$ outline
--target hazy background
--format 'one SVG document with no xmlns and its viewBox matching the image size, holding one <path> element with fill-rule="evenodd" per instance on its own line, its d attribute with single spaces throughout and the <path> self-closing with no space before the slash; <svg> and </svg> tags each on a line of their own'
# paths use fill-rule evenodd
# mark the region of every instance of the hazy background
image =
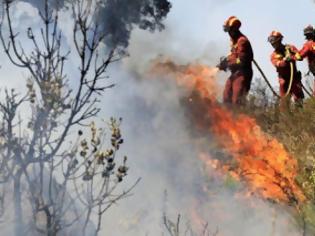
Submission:
<svg viewBox="0 0 315 236">
<path fill-rule="evenodd" d="M 138 29 L 132 31 L 128 47 L 129 57 L 111 66 L 109 73 L 111 77 L 110 81 L 117 84 L 103 96 L 101 118 L 107 119 L 111 116 L 123 117 L 122 134 L 126 138 L 120 154 L 128 154 L 130 170 L 125 186 L 131 185 L 138 177 L 142 178 L 133 195 L 114 206 L 104 218 L 103 235 L 116 236 L 163 235 L 162 214 L 165 209 L 175 221 L 177 213 L 183 214 L 183 229 L 188 219 L 195 225 L 194 214 L 197 212 L 214 232 L 217 226 L 221 235 L 263 236 L 271 235 L 274 229 L 276 235 L 299 235 L 286 209 L 280 207 L 276 208 L 267 203 L 255 198 L 245 201 L 235 198 L 235 189 L 226 186 L 223 179 L 208 176 L 209 169 L 205 170 L 198 159 L 200 150 L 193 144 L 189 126 L 183 109 L 180 104 L 180 99 L 184 96 L 171 81 L 149 79 L 144 73 L 152 60 L 161 54 L 180 63 L 200 62 L 212 66 L 216 64 L 220 56 L 226 55 L 229 50 L 229 39 L 227 34 L 222 31 L 222 23 L 231 15 L 237 15 L 243 23 L 242 32 L 248 36 L 251 41 L 256 59 L 261 65 L 274 86 L 277 86 L 276 73 L 270 62 L 271 46 L 266 42 L 270 32 L 275 29 L 284 33 L 284 42 L 293 43 L 300 49 L 304 41 L 303 28 L 309 24 L 315 24 L 315 4 L 310 0 L 284 0 L 270 1 L 234 0 L 216 1 L 197 0 L 191 1 L 171 0 L 173 7 L 165 22 L 166 27 L 164 31 L 154 34 Z M 2 86 L 22 88 L 26 77 L 26 72 L 13 67 L 1 50 L 0 57 Z M 24 2 L 18 4 L 14 12 L 16 26 L 25 36 L 27 26 L 37 26 L 36 10 L 37 2 L 33 0 L 33 5 Z M 71 43 L 70 35 L 72 24 L 68 14 L 64 13 L 61 17 L 63 23 L 61 27 L 65 30 L 65 43 Z M 75 85 L 75 76 L 77 72 L 76 59 L 73 55 L 67 69 L 73 85 Z M 302 70 L 306 73 L 306 62 L 299 63 Z M 228 74 L 220 73 L 223 84 Z M 255 69 L 254 77 L 260 76 Z M 165 201 L 165 191 L 167 191 L 167 196 Z"/>
</svg>

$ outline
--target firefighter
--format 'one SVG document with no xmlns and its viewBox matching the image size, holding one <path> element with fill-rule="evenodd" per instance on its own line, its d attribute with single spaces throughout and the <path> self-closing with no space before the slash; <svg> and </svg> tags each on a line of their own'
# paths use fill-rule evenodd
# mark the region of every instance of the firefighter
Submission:
<svg viewBox="0 0 315 236">
<path fill-rule="evenodd" d="M 303 46 L 303 47 L 299 52 L 302 60 L 305 58 L 307 58 L 308 62 L 309 70 L 313 75 L 315 79 L 315 44 L 314 40 L 315 36 L 315 32 L 313 26 L 309 25 L 304 29 L 304 34 L 306 41 Z M 313 92 L 313 96 L 315 96 L 315 84 L 314 82 Z"/>
<path fill-rule="evenodd" d="M 301 57 L 296 47 L 292 45 L 284 45 L 282 42 L 283 36 L 280 32 L 276 31 L 272 31 L 268 39 L 268 40 L 274 49 L 273 53 L 271 55 L 271 63 L 275 66 L 278 73 L 278 77 L 280 88 L 280 97 L 284 100 L 283 98 L 287 97 L 291 98 L 292 95 L 294 100 L 297 104 L 301 104 L 304 97 L 301 80 L 301 73 L 297 69 L 296 64 L 296 60 L 301 60 Z"/>
<path fill-rule="evenodd" d="M 223 101 L 226 103 L 238 104 L 242 104 L 245 100 L 246 96 L 250 90 L 251 82 L 253 74 L 252 66 L 253 56 L 253 51 L 250 43 L 247 37 L 240 32 L 241 22 L 237 17 L 231 15 L 225 22 L 223 26 L 224 31 L 228 33 L 230 37 L 231 43 L 231 48 L 230 53 L 227 57 L 222 59 L 218 66 L 219 69 L 226 71 L 227 69 L 232 73 L 226 82 L 225 87 L 223 94 Z"/>
</svg>

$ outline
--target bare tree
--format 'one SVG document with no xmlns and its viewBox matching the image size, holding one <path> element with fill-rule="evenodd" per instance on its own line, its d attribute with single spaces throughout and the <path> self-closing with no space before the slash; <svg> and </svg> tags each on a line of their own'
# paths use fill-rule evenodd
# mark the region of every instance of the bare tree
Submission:
<svg viewBox="0 0 315 236">
<path fill-rule="evenodd" d="M 176 220 L 171 220 L 167 213 L 167 201 L 168 195 L 166 190 L 164 194 L 163 217 L 162 218 L 163 222 L 162 222 L 168 236 L 217 236 L 219 232 L 218 228 L 213 232 L 212 233 L 208 226 L 208 222 L 205 223 L 202 228 L 202 232 L 196 233 L 192 226 L 191 222 L 187 221 L 184 227 L 182 225 L 182 218 L 181 214 L 178 214 Z"/>
<path fill-rule="evenodd" d="M 181 230 L 181 218 L 182 218 L 180 214 L 178 214 L 176 222 L 169 219 L 169 218 L 164 211 L 163 218 L 163 224 L 169 236 L 182 236 L 180 235 L 187 236 L 217 236 L 220 230 L 216 229 L 215 232 L 211 232 L 208 227 L 208 223 L 204 224 L 202 231 L 203 232 L 197 233 L 195 233 L 191 227 L 190 223 L 188 222 L 186 225 L 185 229 L 182 231 Z"/>
<path fill-rule="evenodd" d="M 0 104 L 0 182 L 2 186 L 9 185 L 13 192 L 15 227 L 15 235 L 39 234 L 53 236 L 62 234 L 68 228 L 74 226 L 84 235 L 98 235 L 101 228 L 102 217 L 105 211 L 115 203 L 129 194 L 139 180 L 125 191 L 118 191 L 117 187 L 127 174 L 128 170 L 126 157 L 119 161 L 118 151 L 123 142 L 120 129 L 121 119 L 112 118 L 106 124 L 108 129 L 98 125 L 95 119 L 100 110 L 98 106 L 100 95 L 107 89 L 113 87 L 106 79 L 106 70 L 111 63 L 121 59 L 122 55 L 113 47 L 109 49 L 102 49 L 102 43 L 106 33 L 100 31 L 98 23 L 93 20 L 95 6 L 84 0 L 73 1 L 70 9 L 74 19 L 73 28 L 73 42 L 80 62 L 76 88 L 71 89 L 64 69 L 69 59 L 70 51 L 65 51 L 59 24 L 58 8 L 50 9 L 49 0 L 44 0 L 45 6 L 40 15 L 42 26 L 38 35 L 32 27 L 27 28 L 27 37 L 32 46 L 31 51 L 25 49 L 13 27 L 11 11 L 14 0 L 4 0 L 4 15 L 2 20 L 0 37 L 6 54 L 13 64 L 28 71 L 29 75 L 26 85 L 28 91 L 25 97 L 14 90 L 5 90 L 5 98 Z M 26 108 L 30 115 L 19 116 Z M 105 136 L 107 129 L 110 133 L 110 141 Z M 2 207 L 5 195 L 0 196 Z"/>
</svg>

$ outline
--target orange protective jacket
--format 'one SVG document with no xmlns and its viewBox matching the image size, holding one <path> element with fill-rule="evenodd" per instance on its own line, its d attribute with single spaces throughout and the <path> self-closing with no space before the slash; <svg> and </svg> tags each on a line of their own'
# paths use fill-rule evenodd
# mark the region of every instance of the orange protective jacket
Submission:
<svg viewBox="0 0 315 236">
<path fill-rule="evenodd" d="M 231 50 L 230 54 L 227 59 L 228 61 L 228 66 L 232 73 L 236 72 L 237 71 L 242 72 L 246 72 L 245 73 L 252 70 L 253 52 L 251 45 L 247 37 L 242 34 L 240 34 L 238 38 L 234 40 L 231 40 Z"/>
<path fill-rule="evenodd" d="M 309 67 L 310 71 L 314 74 L 315 74 L 315 42 L 313 40 L 310 40 L 306 41 L 302 48 L 299 52 L 300 55 L 302 59 L 306 58 L 308 59 Z"/>
<path fill-rule="evenodd" d="M 224 102 L 229 103 L 237 104 L 238 103 L 242 103 L 244 98 L 247 94 L 250 89 L 253 74 L 252 67 L 253 55 L 253 51 L 250 43 L 246 36 L 240 33 L 236 38 L 231 40 L 231 50 L 230 54 L 227 58 L 228 67 L 231 72 L 230 78 L 226 81 L 225 88 L 223 94 L 223 98 Z"/>
<path fill-rule="evenodd" d="M 278 74 L 279 79 L 284 79 L 285 81 L 289 81 L 290 79 L 290 75 L 291 71 L 290 66 L 290 62 L 285 61 L 285 57 L 291 57 L 293 65 L 293 71 L 294 75 L 298 74 L 297 73 L 296 62 L 294 61 L 302 59 L 296 47 L 292 45 L 285 45 L 285 46 L 284 50 L 280 51 L 274 51 L 271 55 L 271 60 L 272 64 L 276 67 Z"/>
</svg>

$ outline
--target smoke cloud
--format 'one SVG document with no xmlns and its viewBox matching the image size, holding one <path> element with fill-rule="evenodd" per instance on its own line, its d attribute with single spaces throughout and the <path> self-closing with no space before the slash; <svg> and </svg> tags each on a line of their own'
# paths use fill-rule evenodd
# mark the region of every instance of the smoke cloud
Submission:
<svg viewBox="0 0 315 236">
<path fill-rule="evenodd" d="M 210 134 L 195 135 L 182 102 L 188 94 L 176 86 L 175 82 L 164 78 L 152 78 L 148 75 L 139 75 L 120 67 L 114 69 L 115 77 L 120 78 L 116 88 L 108 92 L 104 98 L 105 116 L 112 115 L 120 116 L 124 118 L 122 130 L 126 140 L 122 152 L 128 154 L 130 169 L 129 178 L 125 184 L 130 185 L 138 177 L 142 177 L 140 184 L 135 188 L 133 196 L 119 203 L 118 207 L 111 208 L 104 220 L 104 232 L 113 235 L 160 235 L 165 231 L 162 220 L 163 211 L 166 211 L 172 220 L 176 221 L 178 212 L 182 215 L 182 233 L 186 228 L 187 224 L 192 226 L 196 231 L 201 232 L 203 224 L 209 223 L 208 227 L 212 233 L 218 228 L 220 235 L 229 235 L 256 236 L 275 235 L 300 235 L 298 229 L 292 224 L 293 220 L 285 208 L 279 208 L 254 196 L 244 199 L 237 197 L 237 193 L 244 187 L 240 184 L 234 183 L 225 176 L 220 176 L 214 169 L 205 167 L 199 159 L 201 152 L 205 152 L 211 156 L 224 155 L 223 151 L 213 147 Z M 167 199 L 165 200 L 165 191 L 167 191 Z"/>
<path fill-rule="evenodd" d="M 200 154 L 204 151 L 208 156 L 226 155 L 223 150 L 213 147 L 211 134 L 196 135 L 187 115 L 187 111 L 182 102 L 189 94 L 179 88 L 174 81 L 163 78 L 153 78 L 154 76 L 146 73 L 153 59 L 160 57 L 169 58 L 180 64 L 201 62 L 210 66 L 215 64 L 220 56 L 226 54 L 226 44 L 212 41 L 211 35 L 200 29 L 211 21 L 211 14 L 203 7 L 196 7 L 196 3 L 186 4 L 185 9 L 189 7 L 190 11 L 185 11 L 185 20 L 179 12 L 169 15 L 165 30 L 159 33 L 150 34 L 142 30 L 136 30 L 132 32 L 128 50 L 131 56 L 121 64 L 111 70 L 111 77 L 117 79 L 117 87 L 105 94 L 103 102 L 104 113 L 103 118 L 112 115 L 124 118 L 122 129 L 126 141 L 122 150 L 129 157 L 130 175 L 125 184 L 130 186 L 137 177 L 143 177 L 140 183 L 134 190 L 134 195 L 119 203 L 119 207 L 111 208 L 104 220 L 104 233 L 115 235 L 162 235 L 165 230 L 162 220 L 164 210 L 175 223 L 179 212 L 182 216 L 181 233 L 185 231 L 187 224 L 192 226 L 197 232 L 201 231 L 202 225 L 208 222 L 208 229 L 213 233 L 218 229 L 218 235 L 240 235 L 245 236 L 288 235 L 293 236 L 301 234 L 295 224 L 293 218 L 286 207 L 278 207 L 254 196 L 244 199 L 237 197 L 238 191 L 247 186 L 231 182 L 226 176 L 221 176 L 213 169 L 205 167 L 199 159 Z M 225 73 L 218 74 L 219 84 L 223 85 L 227 76 Z M 205 17 L 201 18 L 194 18 L 196 12 Z M 176 1 L 173 1 L 174 8 L 176 12 Z"/>
<path fill-rule="evenodd" d="M 150 30 L 161 29 L 163 25 L 161 20 L 165 17 L 169 10 L 170 6 L 166 1 L 150 1 L 130 0 L 125 4 L 127 0 L 111 1 L 107 8 L 101 8 L 98 17 L 108 22 L 103 24 L 104 30 L 111 30 L 106 40 L 108 45 L 117 45 L 125 47 L 129 44 L 128 50 L 132 56 L 121 64 L 112 67 L 111 76 L 117 85 L 105 94 L 102 101 L 102 107 L 104 111 L 102 115 L 105 119 L 111 116 L 123 117 L 122 133 L 125 141 L 119 154 L 127 154 L 130 171 L 126 179 L 125 186 L 129 186 L 139 177 L 143 178 L 129 198 L 121 200 L 118 204 L 109 210 L 105 216 L 102 234 L 116 236 L 125 235 L 132 236 L 147 235 L 151 236 L 160 235 L 165 231 L 162 220 L 163 211 L 167 211 L 168 215 L 175 221 L 178 213 L 182 214 L 182 233 L 186 227 L 186 223 L 195 227 L 198 232 L 202 228 L 202 224 L 209 223 L 208 227 L 212 233 L 218 228 L 220 235 L 264 236 L 269 235 L 301 235 L 286 208 L 276 207 L 253 196 L 248 199 L 238 199 L 235 195 L 243 186 L 236 185 L 224 177 L 220 176 L 212 169 L 206 168 L 199 159 L 200 152 L 206 150 L 209 155 L 217 155 L 223 151 L 211 146 L 211 135 L 202 135 L 197 138 L 208 145 L 207 147 L 196 145 L 196 137 L 191 133 L 192 129 L 181 101 L 188 96 L 174 82 L 161 78 L 153 78 L 144 72 L 149 66 L 151 60 L 161 54 L 174 59 L 179 63 L 186 63 L 194 61 L 200 61 L 213 65 L 219 56 L 224 54 L 224 47 L 222 43 L 213 42 L 208 38 L 201 42 L 199 38 L 193 37 L 193 33 L 189 33 L 182 28 L 196 27 L 200 24 L 184 25 L 168 21 L 165 30 L 160 33 L 151 34 L 139 29 L 132 31 L 135 26 Z M 30 3 L 39 9 L 43 7 L 42 0 L 20 0 Z M 146 3 L 146 8 L 139 8 L 140 2 Z"/>
</svg>

